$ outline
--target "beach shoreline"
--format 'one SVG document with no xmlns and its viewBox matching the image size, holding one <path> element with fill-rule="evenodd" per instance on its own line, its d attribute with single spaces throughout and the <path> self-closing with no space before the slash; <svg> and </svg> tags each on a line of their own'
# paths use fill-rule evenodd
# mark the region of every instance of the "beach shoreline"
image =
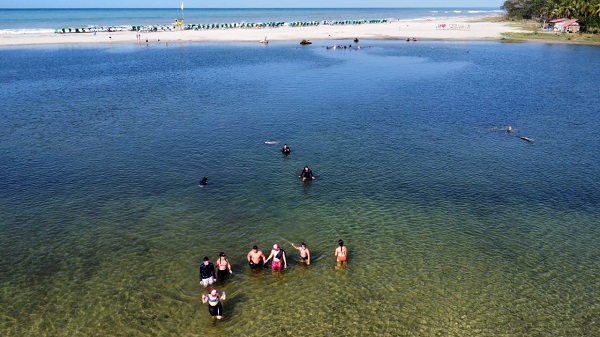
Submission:
<svg viewBox="0 0 600 337">
<path fill-rule="evenodd" d="M 404 40 L 408 39 L 439 40 L 498 40 L 502 38 L 502 34 L 514 32 L 525 32 L 504 22 L 496 22 L 476 21 L 465 19 L 440 19 L 436 20 L 428 19 L 427 20 L 397 21 L 382 23 L 368 23 L 357 25 L 323 25 L 303 27 L 292 27 L 288 26 L 259 28 L 232 28 L 201 30 L 181 30 L 150 32 L 126 31 L 109 32 L 105 31 L 78 33 L 34 33 L 6 34 L 0 35 L 0 47 L 34 46 L 39 45 L 80 45 L 114 43 L 158 43 L 207 42 L 257 42 L 266 39 L 270 42 L 281 41 L 322 40 L 346 40 L 350 39 L 385 40 Z"/>
</svg>

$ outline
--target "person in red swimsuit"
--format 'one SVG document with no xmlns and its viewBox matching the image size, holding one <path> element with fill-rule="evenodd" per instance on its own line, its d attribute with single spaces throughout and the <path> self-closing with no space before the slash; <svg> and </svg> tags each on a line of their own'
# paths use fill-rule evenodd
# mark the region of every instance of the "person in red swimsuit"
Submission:
<svg viewBox="0 0 600 337">
<path fill-rule="evenodd" d="M 345 245 L 344 247 L 343 241 L 340 239 L 338 242 L 338 246 L 335 251 L 335 255 L 338 263 L 338 265 L 345 263 L 347 259 L 347 249 Z"/>
</svg>

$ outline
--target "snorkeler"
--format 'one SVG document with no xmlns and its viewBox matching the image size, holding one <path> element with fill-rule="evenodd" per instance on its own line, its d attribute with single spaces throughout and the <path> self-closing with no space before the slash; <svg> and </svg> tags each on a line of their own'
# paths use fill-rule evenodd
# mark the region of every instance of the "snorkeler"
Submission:
<svg viewBox="0 0 600 337">
<path fill-rule="evenodd" d="M 303 182 L 315 179 L 311 169 L 307 166 L 305 166 L 300 176 L 301 177 Z"/>
<path fill-rule="evenodd" d="M 291 244 L 295 249 L 299 251 L 300 257 L 300 262 L 306 263 L 306 265 L 310 265 L 310 252 L 307 248 L 304 242 L 302 242 L 300 247 L 298 247 L 292 243 Z"/>
<path fill-rule="evenodd" d="M 280 270 L 287 267 L 286 254 L 284 250 L 278 245 L 280 244 L 275 244 L 273 247 L 269 256 L 265 261 L 266 264 L 272 257 L 273 259 L 271 266 L 271 270 Z"/>
<path fill-rule="evenodd" d="M 257 246 L 255 245 L 254 245 L 247 255 L 248 262 L 251 268 L 254 269 L 258 268 L 265 263 L 266 258 L 263 252 L 259 250 Z"/>
</svg>

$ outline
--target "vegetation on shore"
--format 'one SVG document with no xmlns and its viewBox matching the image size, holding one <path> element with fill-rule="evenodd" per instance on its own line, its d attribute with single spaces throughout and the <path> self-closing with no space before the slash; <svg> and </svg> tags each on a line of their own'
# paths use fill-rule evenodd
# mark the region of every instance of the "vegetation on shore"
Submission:
<svg viewBox="0 0 600 337">
<path fill-rule="evenodd" d="M 562 33 L 544 30 L 540 22 L 532 19 L 526 20 L 525 19 L 517 20 L 505 17 L 498 17 L 492 22 L 505 22 L 524 31 L 525 32 L 508 32 L 502 34 L 504 42 L 542 41 L 557 42 L 591 44 L 600 44 L 600 34 L 586 33 Z"/>
<path fill-rule="evenodd" d="M 537 41 L 557 42 L 574 43 L 589 44 L 600 45 L 600 34 L 580 33 L 582 34 L 572 34 L 549 32 L 544 32 L 539 29 L 531 32 L 518 33 L 512 32 L 502 34 L 505 38 L 501 41 L 510 42 Z"/>
<path fill-rule="evenodd" d="M 575 18 L 579 20 L 583 32 L 594 33 L 600 33 L 600 0 L 508 0 L 503 3 L 502 8 L 506 10 L 508 19 L 534 19 L 541 23 L 545 23 L 551 20 L 559 18 Z"/>
</svg>

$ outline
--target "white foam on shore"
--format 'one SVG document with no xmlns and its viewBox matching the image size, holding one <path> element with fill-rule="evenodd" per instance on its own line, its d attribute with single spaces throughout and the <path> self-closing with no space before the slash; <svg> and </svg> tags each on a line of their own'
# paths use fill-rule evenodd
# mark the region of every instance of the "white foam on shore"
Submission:
<svg viewBox="0 0 600 337">
<path fill-rule="evenodd" d="M 54 29 L 0 29 L 0 35 L 8 35 L 27 34 L 37 34 L 54 33 Z"/>
</svg>

